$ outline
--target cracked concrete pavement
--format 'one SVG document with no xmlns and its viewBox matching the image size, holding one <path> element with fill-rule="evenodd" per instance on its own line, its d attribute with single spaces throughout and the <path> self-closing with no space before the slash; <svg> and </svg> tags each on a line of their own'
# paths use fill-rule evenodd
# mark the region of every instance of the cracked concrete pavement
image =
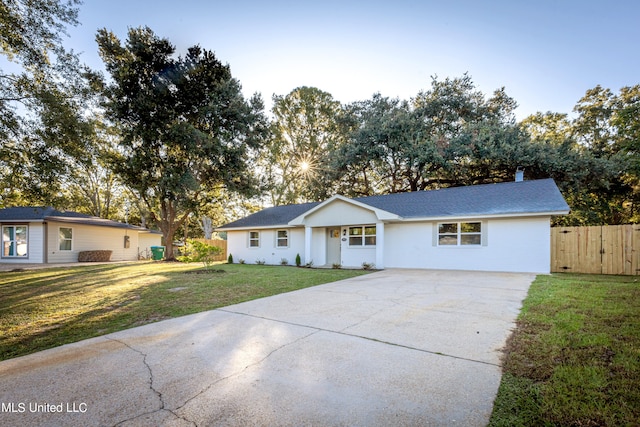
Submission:
<svg viewBox="0 0 640 427">
<path fill-rule="evenodd" d="M 152 324 L 0 362 L 0 424 L 4 426 L 210 426 L 292 426 L 449 425 L 482 426 L 487 424 L 500 380 L 500 351 L 513 325 L 534 274 L 417 270 L 386 270 L 372 274 Z"/>
</svg>

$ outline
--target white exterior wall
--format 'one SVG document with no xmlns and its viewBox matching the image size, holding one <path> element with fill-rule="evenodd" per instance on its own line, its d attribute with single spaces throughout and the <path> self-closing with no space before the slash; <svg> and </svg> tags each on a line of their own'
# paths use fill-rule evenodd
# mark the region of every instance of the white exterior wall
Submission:
<svg viewBox="0 0 640 427">
<path fill-rule="evenodd" d="M 419 268 L 517 272 L 550 273 L 550 217 L 534 217 L 532 218 L 495 219 L 483 220 L 484 231 L 482 236 L 487 240 L 480 246 L 438 246 L 433 236 L 438 222 L 403 223 L 385 224 L 385 245 L 384 250 L 385 266 L 389 268 Z"/>
<path fill-rule="evenodd" d="M 151 246 L 161 246 L 162 242 L 162 234 L 144 232 L 146 233 L 138 233 L 138 249 L 139 253 L 146 257 L 151 257 Z"/>
<path fill-rule="evenodd" d="M 300 254 L 302 263 L 305 264 L 305 256 L 304 228 L 281 228 L 279 229 L 260 229 L 235 231 L 229 230 L 227 233 L 227 253 L 233 255 L 234 263 L 238 263 L 241 259 L 250 264 L 254 264 L 258 261 L 265 261 L 266 264 L 273 265 L 280 265 L 282 258 L 287 259 L 289 265 L 295 265 L 296 254 Z M 285 248 L 276 247 L 276 241 L 277 231 L 285 229 L 289 231 L 289 246 Z M 249 231 L 258 231 L 260 234 L 260 247 L 249 247 Z"/>
<path fill-rule="evenodd" d="M 482 219 L 482 246 L 437 246 L 437 222 L 384 223 L 384 238 L 376 243 L 383 245 L 384 268 L 411 268 L 546 273 L 550 273 L 550 216 L 501 219 Z M 315 266 L 326 265 L 327 228 L 316 226 L 312 229 L 311 255 L 305 257 L 305 227 L 289 228 L 290 243 L 288 248 L 276 248 L 276 229 L 260 230 L 260 248 L 249 248 L 249 230 L 227 232 L 228 253 L 232 254 L 236 263 L 241 259 L 250 264 L 262 259 L 268 264 L 279 265 L 282 258 L 286 258 L 291 265 L 295 265 L 295 257 L 299 252 L 303 264 L 312 261 Z M 344 267 L 361 267 L 363 262 L 376 264 L 376 247 L 350 247 L 348 241 L 348 225 L 341 227 L 341 262 Z M 349 221 L 351 226 L 376 224 L 376 221 L 351 223 L 355 218 L 346 216 L 347 212 L 343 210 L 343 221 Z M 475 222 L 479 219 L 439 221 L 442 222 Z M 373 218 L 364 216 L 357 219 L 368 220 Z"/>
<path fill-rule="evenodd" d="M 73 262 L 77 262 L 79 251 L 100 250 L 112 250 L 111 261 L 137 260 L 139 243 L 138 238 L 138 232 L 134 230 L 113 227 L 95 226 L 52 222 L 47 223 L 47 262 L 52 263 Z M 73 232 L 72 251 L 61 251 L 59 248 L 59 227 L 68 228 L 72 228 Z M 130 248 L 124 248 L 124 235 L 130 236 Z"/>
<path fill-rule="evenodd" d="M 336 200 L 313 213 L 305 217 L 304 223 L 306 226 L 317 227 L 352 225 L 365 224 L 376 224 L 377 218 L 374 212 L 340 200 Z"/>
<path fill-rule="evenodd" d="M 19 223 L 15 224 L 11 223 L 6 223 L 1 225 L 10 226 L 16 225 L 19 226 L 27 225 L 28 229 L 27 234 L 27 258 L 17 257 L 8 257 L 4 258 L 0 257 L 0 263 L 44 263 L 44 223 L 28 223 L 30 224 Z"/>
<path fill-rule="evenodd" d="M 349 247 L 348 237 L 343 241 L 344 232 L 348 234 L 348 226 L 369 225 L 375 225 L 378 220 L 376 214 L 372 211 L 341 200 L 336 200 L 321 209 L 305 217 L 304 224 L 313 227 L 312 258 L 314 265 L 318 266 L 327 264 L 326 252 L 327 228 L 332 227 L 341 227 L 341 265 L 345 267 L 361 267 L 364 262 L 375 264 L 376 258 L 376 247 Z"/>
<path fill-rule="evenodd" d="M 327 228 L 314 228 L 312 231 L 312 239 L 311 254 L 307 260 L 301 252 L 304 261 L 303 264 L 312 261 L 314 266 L 321 266 L 327 263 Z"/>
<path fill-rule="evenodd" d="M 349 246 L 348 235 L 348 227 L 341 227 L 341 263 L 343 267 L 362 267 L 363 262 L 366 262 L 370 264 L 375 264 L 376 260 L 376 246 L 356 246 L 358 247 Z M 350 224 L 350 226 L 369 225 L 375 225 L 375 221 L 371 223 L 357 224 Z"/>
</svg>

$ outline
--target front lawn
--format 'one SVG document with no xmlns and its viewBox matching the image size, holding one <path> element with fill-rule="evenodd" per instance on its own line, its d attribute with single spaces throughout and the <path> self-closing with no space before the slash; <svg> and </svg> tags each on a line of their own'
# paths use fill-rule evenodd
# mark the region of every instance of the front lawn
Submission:
<svg viewBox="0 0 640 427">
<path fill-rule="evenodd" d="M 507 343 L 503 365 L 503 378 L 495 403 L 490 426 L 638 426 L 640 418 L 640 285 L 638 277 L 565 274 L 555 274 L 550 276 L 539 276 L 530 289 L 517 322 L 517 328 Z"/>
<path fill-rule="evenodd" d="M 365 274 L 362 270 L 333 270 L 297 268 L 293 267 L 222 264 L 212 266 L 213 272 L 202 272 L 202 265 L 158 262 L 143 262 L 128 264 L 109 264 L 0 273 L 0 360 L 16 357 L 60 345 L 165 319 L 213 309 L 241 302 Z"/>
</svg>

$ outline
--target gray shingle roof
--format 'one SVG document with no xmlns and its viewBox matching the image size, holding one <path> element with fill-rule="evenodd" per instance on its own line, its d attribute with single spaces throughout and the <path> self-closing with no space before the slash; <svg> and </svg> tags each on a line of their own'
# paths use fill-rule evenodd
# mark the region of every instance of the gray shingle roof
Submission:
<svg viewBox="0 0 640 427">
<path fill-rule="evenodd" d="M 93 216 L 71 211 L 61 211 L 51 207 L 12 207 L 8 208 L 0 209 L 0 222 L 41 221 L 54 221 L 77 224 L 101 226 L 131 229 L 141 231 L 149 231 L 145 228 Z"/>
<path fill-rule="evenodd" d="M 433 218 L 496 215 L 548 213 L 562 214 L 569 211 L 569 207 L 552 179 L 537 180 L 447 188 L 437 190 L 403 193 L 364 197 L 353 199 L 359 202 L 397 215 L 404 219 L 417 218 Z M 315 207 L 321 203 L 308 203 L 296 205 L 279 206 L 265 209 L 254 214 L 225 225 L 219 229 L 279 226 L 287 225 L 290 221 Z"/>
<path fill-rule="evenodd" d="M 545 212 L 568 211 L 569 207 L 552 179 L 537 180 L 447 188 L 435 190 L 406 193 L 399 193 L 380 196 L 373 196 L 353 199 L 383 210 L 394 213 L 404 218 L 429 217 L 463 216 L 519 214 Z"/>
<path fill-rule="evenodd" d="M 285 225 L 290 221 L 306 212 L 316 206 L 320 204 L 320 202 L 291 205 L 286 205 L 267 208 L 253 214 L 220 227 L 218 229 L 253 227 L 264 227 L 280 225 Z"/>
</svg>

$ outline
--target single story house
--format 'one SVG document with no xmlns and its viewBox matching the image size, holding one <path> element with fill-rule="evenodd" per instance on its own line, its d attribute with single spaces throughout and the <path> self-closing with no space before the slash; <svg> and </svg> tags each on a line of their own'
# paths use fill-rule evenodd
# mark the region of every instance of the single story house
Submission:
<svg viewBox="0 0 640 427">
<path fill-rule="evenodd" d="M 77 262 L 79 251 L 112 250 L 111 261 L 137 260 L 140 253 L 149 253 L 151 246 L 160 245 L 162 235 L 145 228 L 70 211 L 60 211 L 50 207 L 13 207 L 0 210 L 0 226 L 2 230 L 2 251 L 0 255 L 0 263 L 60 263 Z"/>
<path fill-rule="evenodd" d="M 299 253 L 303 264 L 311 263 L 316 266 L 362 267 L 364 262 L 377 268 L 416 268 L 550 273 L 550 220 L 552 216 L 568 214 L 569 207 L 552 179 L 542 179 L 470 186 L 356 198 L 352 199 L 337 195 L 322 202 L 271 207 L 218 228 L 227 232 L 227 250 L 237 263 L 242 258 L 246 263 L 264 262 L 268 264 L 293 263 Z"/>
</svg>

